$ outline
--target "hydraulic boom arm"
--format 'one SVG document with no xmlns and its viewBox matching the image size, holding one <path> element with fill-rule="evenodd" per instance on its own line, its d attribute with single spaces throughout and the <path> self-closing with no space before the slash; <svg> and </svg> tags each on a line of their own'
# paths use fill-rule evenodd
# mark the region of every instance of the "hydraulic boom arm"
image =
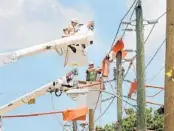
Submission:
<svg viewBox="0 0 174 131">
<path fill-rule="evenodd" d="M 12 110 L 21 106 L 24 104 L 28 104 L 29 101 L 47 93 L 50 93 L 55 92 L 55 95 L 58 91 L 62 92 L 74 86 L 73 83 L 71 83 L 73 79 L 73 75 L 74 76 L 78 74 L 76 69 L 73 70 L 66 74 L 68 75 L 61 77 L 63 78 L 58 79 L 55 81 L 51 83 L 45 85 L 41 87 L 40 88 L 33 91 L 32 92 L 20 97 L 20 98 L 17 99 L 9 103 L 8 104 L 1 107 L 0 108 L 0 116 L 1 116 L 7 113 Z"/>
<path fill-rule="evenodd" d="M 86 25 L 84 25 L 84 26 L 80 28 L 79 32 L 71 36 L 58 39 L 59 40 L 55 40 L 48 42 L 47 42 L 43 44 L 33 46 L 28 48 L 22 49 L 16 51 L 4 53 L 0 54 L 0 66 L 3 66 L 17 61 L 21 58 L 28 56 L 34 55 L 40 53 L 52 50 L 56 50 L 63 49 L 63 50 L 67 49 L 68 46 L 75 46 L 75 48 L 79 48 L 79 46 L 81 51 L 82 49 L 82 47 L 85 48 L 89 46 L 89 45 L 93 43 L 93 31 L 88 29 Z M 85 31 L 83 30 L 86 29 Z M 81 46 L 82 44 L 83 46 Z"/>
</svg>

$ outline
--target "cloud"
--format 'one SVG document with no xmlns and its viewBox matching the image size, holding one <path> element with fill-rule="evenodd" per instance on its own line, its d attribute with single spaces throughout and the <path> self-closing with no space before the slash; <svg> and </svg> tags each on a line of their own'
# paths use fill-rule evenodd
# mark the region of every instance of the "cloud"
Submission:
<svg viewBox="0 0 174 131">
<path fill-rule="evenodd" d="M 85 9 L 81 8 L 75 9 L 77 8 L 66 7 L 56 0 L 29 0 L 31 1 L 23 0 L 17 0 L 13 1 L 11 0 L 8 0 L 4 1 L 0 1 L 0 28 L 1 26 L 0 35 L 0 48 L 1 46 L 0 52 L 3 52 L 20 48 L 28 47 L 36 44 L 40 44 L 50 40 L 57 39 L 61 36 L 62 32 L 62 28 L 64 28 L 68 23 L 70 19 L 75 18 L 79 19 L 80 21 L 85 22 L 88 20 L 93 18 L 93 13 L 89 6 L 87 4 Z"/>
<path fill-rule="evenodd" d="M 8 18 L 9 16 L 13 16 L 17 15 L 21 12 L 21 8 L 23 1 L 24 0 L 17 0 L 15 1 L 7 0 L 5 1 L 0 1 L 0 18 L 4 18 L 2 17 Z"/>
</svg>

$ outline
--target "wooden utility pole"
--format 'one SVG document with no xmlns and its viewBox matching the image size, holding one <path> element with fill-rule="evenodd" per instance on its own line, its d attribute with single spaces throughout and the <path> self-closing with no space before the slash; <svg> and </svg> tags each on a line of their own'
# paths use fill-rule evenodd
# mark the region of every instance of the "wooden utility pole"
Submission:
<svg viewBox="0 0 174 131">
<path fill-rule="evenodd" d="M 94 109 L 89 109 L 89 131 L 94 131 Z"/>
<path fill-rule="evenodd" d="M 136 69 L 137 87 L 137 109 L 138 107 L 137 114 L 137 126 L 138 130 L 145 131 L 146 131 L 146 124 L 145 105 L 146 98 L 145 97 L 145 71 L 144 54 L 144 42 L 143 25 L 143 15 L 142 11 L 141 0 L 139 0 L 136 9 L 136 37 L 137 45 L 136 43 L 137 51 Z"/>
<path fill-rule="evenodd" d="M 73 131 L 77 131 L 77 122 L 75 121 L 73 121 Z"/>
<path fill-rule="evenodd" d="M 166 40 L 166 59 L 165 68 L 165 72 L 167 72 L 172 69 L 173 69 L 174 65 L 174 7 L 174 0 L 167 0 L 167 20 L 166 35 L 167 39 Z M 164 131 L 173 131 L 174 129 L 174 82 L 166 76 L 165 77 L 165 96 L 164 113 L 164 117 L 165 115 L 164 122 Z"/>
<path fill-rule="evenodd" d="M 116 56 L 116 70 L 117 68 L 116 72 L 117 70 L 116 77 L 117 87 L 117 91 L 116 93 L 118 97 L 117 98 L 117 115 L 118 127 L 118 131 L 122 131 L 122 98 L 121 100 L 122 94 L 122 83 L 123 79 L 122 64 L 122 53 L 123 52 L 119 51 Z"/>
</svg>

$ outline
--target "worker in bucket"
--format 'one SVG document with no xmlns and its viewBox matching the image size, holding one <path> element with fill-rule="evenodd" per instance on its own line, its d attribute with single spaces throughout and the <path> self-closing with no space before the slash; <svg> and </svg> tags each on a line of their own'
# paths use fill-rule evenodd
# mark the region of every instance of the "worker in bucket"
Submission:
<svg viewBox="0 0 174 131">
<path fill-rule="evenodd" d="M 92 82 L 93 81 L 98 82 L 102 82 L 103 80 L 103 78 L 101 76 L 101 69 L 99 68 L 95 68 L 94 63 L 91 61 L 90 60 L 88 68 L 86 72 L 86 81 L 88 81 Z M 100 88 L 103 90 L 105 90 L 105 88 L 104 83 L 103 85 L 102 83 Z"/>
<path fill-rule="evenodd" d="M 69 30 L 67 30 L 68 34 L 68 35 L 72 35 L 78 31 L 78 23 L 79 23 L 77 19 L 72 19 L 70 24 L 67 29 Z"/>
<path fill-rule="evenodd" d="M 87 25 L 88 29 L 92 30 L 93 32 L 94 28 L 94 21 L 89 21 Z"/>
<path fill-rule="evenodd" d="M 97 76 L 99 72 L 98 69 L 97 70 L 94 66 L 94 63 L 91 61 L 90 60 L 88 68 L 86 72 L 87 76 L 86 74 L 86 81 L 97 81 Z"/>
</svg>

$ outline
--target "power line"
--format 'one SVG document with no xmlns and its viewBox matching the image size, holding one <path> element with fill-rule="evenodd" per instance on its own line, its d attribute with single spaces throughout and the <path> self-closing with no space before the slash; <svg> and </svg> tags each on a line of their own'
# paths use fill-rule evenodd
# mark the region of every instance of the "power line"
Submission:
<svg viewBox="0 0 174 131">
<path fill-rule="evenodd" d="M 150 84 L 158 75 L 159 75 L 164 68 L 166 66 L 163 65 L 157 73 L 149 80 L 148 80 Z"/>
<path fill-rule="evenodd" d="M 157 23 L 155 23 L 152 27 L 145 41 L 144 40 L 144 45 L 146 43 L 153 31 Z M 163 17 L 166 13 L 165 11 L 164 13 L 157 18 L 157 21 Z"/>
<path fill-rule="evenodd" d="M 164 89 L 161 90 L 153 95 L 149 96 L 145 96 L 148 97 L 154 97 L 161 93 Z"/>
<path fill-rule="evenodd" d="M 124 30 L 124 31 L 121 38 L 123 38 L 126 32 L 127 27 L 128 29 L 129 24 L 127 24 L 125 29 Z M 130 22 L 132 18 L 135 11 L 135 8 L 134 8 L 129 20 Z M 136 3 L 135 7 L 137 5 Z"/>
<path fill-rule="evenodd" d="M 159 16 L 157 20 L 161 19 L 165 14 L 166 16 L 166 12 L 165 12 L 160 16 Z"/>
<path fill-rule="evenodd" d="M 136 54 L 132 59 L 125 74 L 123 78 L 123 80 L 124 80 L 129 72 L 129 69 L 130 71 L 132 64 L 133 66 L 133 61 L 135 60 L 136 56 Z"/>
<path fill-rule="evenodd" d="M 121 27 L 122 22 L 128 14 L 134 5 L 137 1 L 138 0 L 134 0 L 134 1 L 126 13 L 121 20 L 121 21 L 118 28 L 113 41 L 113 42 L 111 46 L 111 50 L 115 42 Z"/>
<path fill-rule="evenodd" d="M 111 102 L 110 102 L 108 106 L 105 110 L 95 121 L 95 122 L 99 120 L 106 112 L 110 107 L 112 104 L 115 98 L 113 98 Z"/>
<path fill-rule="evenodd" d="M 147 43 L 148 40 L 152 33 L 154 29 L 156 24 L 154 24 L 151 29 L 147 37 L 144 42 L 144 44 Z M 127 70 L 125 75 L 124 76 L 125 79 L 127 75 L 128 74 L 130 69 L 132 65 L 130 65 L 130 66 Z M 157 20 L 161 19 L 165 14 L 166 16 L 166 12 L 165 12 L 157 18 Z M 136 54 L 133 58 L 135 57 L 136 59 Z M 134 58 L 133 61 L 135 60 Z"/>
<path fill-rule="evenodd" d="M 2 116 L 2 118 L 13 118 L 26 117 L 35 117 L 49 115 L 58 114 L 64 112 L 62 111 L 51 111 L 53 112 L 48 112 L 38 113 L 24 114 L 12 115 Z"/>
<path fill-rule="evenodd" d="M 148 83 L 151 83 L 161 72 L 165 67 L 164 65 L 163 65 L 158 72 L 154 75 L 153 74 L 153 78 L 152 76 L 148 81 Z"/>
<path fill-rule="evenodd" d="M 147 69 L 147 68 L 151 63 L 154 59 L 155 57 L 158 53 L 161 48 L 165 42 L 166 41 L 166 37 L 165 39 L 160 45 L 153 56 L 152 57 L 146 66 L 145 69 Z"/>
<path fill-rule="evenodd" d="M 154 29 L 156 25 L 157 24 L 154 24 L 151 29 L 147 37 L 144 42 L 145 45 L 148 40 Z"/>
<path fill-rule="evenodd" d="M 56 117 L 60 126 L 63 127 L 61 128 L 65 130 L 63 131 L 67 131 L 69 130 L 65 129 L 64 125 L 61 123 L 57 114 L 55 114 Z M 51 102 L 53 110 L 56 111 L 53 98 L 52 93 L 51 95 Z"/>
</svg>

